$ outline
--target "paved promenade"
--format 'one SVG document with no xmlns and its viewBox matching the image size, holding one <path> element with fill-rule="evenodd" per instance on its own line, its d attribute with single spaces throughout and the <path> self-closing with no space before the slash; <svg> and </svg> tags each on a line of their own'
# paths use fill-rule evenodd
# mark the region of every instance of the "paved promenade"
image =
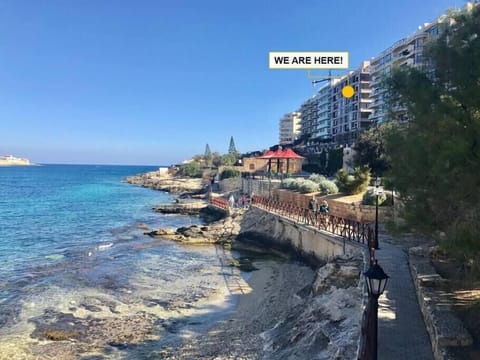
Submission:
<svg viewBox="0 0 480 360">
<path fill-rule="evenodd" d="M 411 277 L 408 264 L 408 256 L 401 248 L 391 244 L 381 242 L 380 236 L 380 248 L 375 254 L 379 264 L 390 277 L 384 294 L 379 298 L 378 331 L 378 360 L 402 360 L 409 359 L 422 360 L 433 359 L 431 344 L 423 320 L 416 297 L 416 292 Z"/>
</svg>

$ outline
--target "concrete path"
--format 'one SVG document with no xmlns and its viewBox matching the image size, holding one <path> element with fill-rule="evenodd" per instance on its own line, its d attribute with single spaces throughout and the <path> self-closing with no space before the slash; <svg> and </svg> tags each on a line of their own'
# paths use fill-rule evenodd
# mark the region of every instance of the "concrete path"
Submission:
<svg viewBox="0 0 480 360">
<path fill-rule="evenodd" d="M 422 360 L 433 359 L 431 344 L 416 297 L 416 292 L 410 274 L 407 254 L 400 248 L 394 245 L 381 242 L 380 236 L 380 248 L 375 254 L 379 264 L 390 277 L 384 294 L 379 298 L 378 329 L 378 360 L 402 360 L 409 359 Z"/>
</svg>

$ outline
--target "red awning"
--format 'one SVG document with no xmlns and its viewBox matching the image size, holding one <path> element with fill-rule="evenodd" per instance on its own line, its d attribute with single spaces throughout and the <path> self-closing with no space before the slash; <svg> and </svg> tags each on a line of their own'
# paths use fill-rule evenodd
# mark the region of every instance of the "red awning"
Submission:
<svg viewBox="0 0 480 360">
<path fill-rule="evenodd" d="M 267 150 L 264 154 L 256 158 L 261 159 L 271 159 L 273 156 L 274 152 L 270 150 Z"/>
<path fill-rule="evenodd" d="M 282 149 L 278 149 L 275 151 L 268 150 L 262 156 L 256 157 L 259 159 L 301 159 L 305 158 L 295 153 L 291 148 L 283 150 Z"/>
<path fill-rule="evenodd" d="M 305 158 L 301 156 L 294 152 L 292 149 L 288 148 L 283 151 L 283 154 L 284 158 L 291 159 L 302 159 Z"/>
</svg>

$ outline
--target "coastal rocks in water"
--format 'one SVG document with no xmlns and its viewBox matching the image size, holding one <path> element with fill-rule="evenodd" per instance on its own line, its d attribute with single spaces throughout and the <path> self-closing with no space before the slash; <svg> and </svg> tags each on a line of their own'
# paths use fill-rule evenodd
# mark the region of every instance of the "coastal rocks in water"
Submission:
<svg viewBox="0 0 480 360">
<path fill-rule="evenodd" d="M 177 234 L 175 229 L 169 228 L 159 228 L 161 229 L 154 230 L 150 232 L 145 233 L 145 235 L 148 235 L 154 237 L 159 237 L 164 236 L 175 235 Z"/>
<path fill-rule="evenodd" d="M 54 341 L 46 343 L 42 342 L 30 346 L 34 355 L 43 356 L 47 353 L 53 358 L 65 358 L 64 356 L 72 351 L 77 354 L 90 352 L 96 348 L 101 352 L 108 346 L 123 348 L 155 339 L 159 336 L 154 334 L 158 319 L 152 315 L 141 312 L 127 316 L 120 317 L 96 318 L 89 316 L 85 318 L 80 318 L 73 315 L 52 310 L 46 310 L 44 314 L 31 320 L 35 325 L 35 329 L 30 336 L 37 339 Z"/>
<path fill-rule="evenodd" d="M 198 215 L 202 209 L 203 209 L 209 205 L 203 201 L 197 201 L 191 202 L 170 204 L 158 205 L 153 208 L 154 211 L 164 214 L 171 214 L 194 215 Z"/>
<path fill-rule="evenodd" d="M 124 178 L 126 182 L 131 184 L 138 185 L 149 188 L 168 192 L 178 194 L 185 193 L 189 193 L 193 195 L 198 195 L 207 191 L 201 179 L 197 178 L 192 178 L 176 177 L 155 171 Z"/>
<path fill-rule="evenodd" d="M 183 243 L 194 244 L 212 244 L 227 243 L 235 239 L 240 231 L 240 225 L 243 213 L 244 212 L 238 212 L 219 221 L 217 221 L 207 226 L 195 225 L 187 227 L 182 227 L 175 230 L 171 229 L 158 229 L 144 234 L 157 238 L 163 238 Z"/>
<path fill-rule="evenodd" d="M 138 229 L 147 230 L 149 229 L 148 225 L 144 223 L 139 223 L 137 226 Z"/>
</svg>

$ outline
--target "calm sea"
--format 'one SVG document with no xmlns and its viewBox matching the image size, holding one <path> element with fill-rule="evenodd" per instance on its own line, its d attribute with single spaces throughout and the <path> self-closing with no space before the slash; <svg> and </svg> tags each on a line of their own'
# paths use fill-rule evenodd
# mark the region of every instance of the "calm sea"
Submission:
<svg viewBox="0 0 480 360">
<path fill-rule="evenodd" d="M 153 170 L 153 167 L 128 166 L 98 166 L 45 165 L 41 166 L 0 168 L 0 358 L 35 357 L 48 350 L 38 350 L 38 340 L 45 341 L 45 333 L 38 329 L 46 320 L 53 327 L 62 328 L 59 314 L 72 314 L 73 319 L 81 319 L 83 328 L 96 327 L 95 348 L 85 347 L 74 350 L 94 354 L 110 354 L 107 358 L 116 358 L 111 351 L 123 351 L 116 344 L 122 339 L 111 339 L 111 332 L 100 327 L 101 322 L 84 323 L 96 317 L 105 321 L 124 317 L 149 316 L 164 320 L 169 317 L 167 310 L 179 307 L 192 308 L 204 297 L 217 292 L 225 278 L 224 260 L 216 247 L 203 247 L 189 248 L 165 241 L 159 241 L 144 235 L 145 225 L 151 228 L 184 226 L 201 222 L 197 217 L 159 214 L 152 211 L 152 206 L 173 201 L 174 197 L 165 193 L 127 184 L 121 181 L 127 176 Z M 63 356 L 58 341 L 53 349 L 48 349 L 53 356 Z M 139 335 L 135 343 L 141 343 L 143 338 Z M 52 313 L 57 322 L 52 324 Z"/>
<path fill-rule="evenodd" d="M 38 265 L 47 264 L 53 259 L 57 259 L 63 256 L 74 256 L 79 253 L 87 252 L 113 244 L 125 237 L 127 228 L 143 223 L 151 227 L 170 226 L 174 227 L 191 222 L 192 218 L 160 216 L 151 211 L 153 205 L 171 202 L 173 197 L 166 193 L 133 186 L 122 182 L 126 176 L 148 171 L 156 170 L 152 167 L 123 166 L 43 165 L 43 166 L 0 168 L 0 260 L 3 272 L 9 276 L 22 276 L 33 264 Z"/>
</svg>

